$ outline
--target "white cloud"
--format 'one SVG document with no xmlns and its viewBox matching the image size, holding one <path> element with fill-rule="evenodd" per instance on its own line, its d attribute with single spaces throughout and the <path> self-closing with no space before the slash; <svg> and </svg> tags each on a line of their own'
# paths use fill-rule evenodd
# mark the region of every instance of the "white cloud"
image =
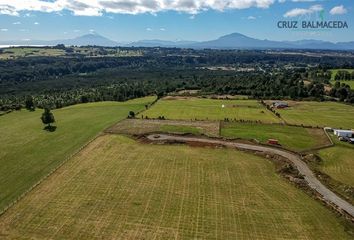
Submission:
<svg viewBox="0 0 354 240">
<path fill-rule="evenodd" d="M 21 25 L 21 22 L 14 22 L 13 25 Z"/>
<path fill-rule="evenodd" d="M 164 28 L 160 28 L 160 31 L 166 31 L 166 29 Z"/>
<path fill-rule="evenodd" d="M 248 16 L 247 19 L 250 20 L 255 20 L 257 18 L 253 16 Z"/>
<path fill-rule="evenodd" d="M 41 23 L 37 22 L 34 22 L 34 25 L 39 25 Z"/>
<path fill-rule="evenodd" d="M 296 8 L 289 11 L 284 14 L 284 17 L 296 17 L 304 15 L 309 15 L 318 12 L 322 11 L 323 9 L 322 5 L 314 5 L 307 9 L 300 8 Z"/>
<path fill-rule="evenodd" d="M 347 13 L 347 9 L 342 5 L 338 5 L 340 6 L 333 7 L 330 11 L 330 14 L 333 15 L 342 15 Z"/>
<path fill-rule="evenodd" d="M 146 31 L 152 31 L 152 28 L 146 28 Z"/>
<path fill-rule="evenodd" d="M 210 9 L 221 11 L 229 9 L 243 9 L 252 7 L 263 8 L 267 8 L 273 4 L 277 0 L 172 0 L 91 0 L 53 0 L 49 1 L 39 0 L 0 0 L 0 14 L 4 14 L 18 16 L 24 11 L 55 12 L 59 12 L 63 10 L 67 10 L 71 12 L 75 15 L 88 16 L 100 16 L 104 13 L 117 13 L 130 14 L 149 13 L 154 14 L 158 12 L 171 10 L 172 11 L 183 12 L 193 14 Z"/>
<path fill-rule="evenodd" d="M 7 32 L 9 30 L 5 28 L 1 28 L 3 29 L 0 29 L 1 32 Z"/>
</svg>

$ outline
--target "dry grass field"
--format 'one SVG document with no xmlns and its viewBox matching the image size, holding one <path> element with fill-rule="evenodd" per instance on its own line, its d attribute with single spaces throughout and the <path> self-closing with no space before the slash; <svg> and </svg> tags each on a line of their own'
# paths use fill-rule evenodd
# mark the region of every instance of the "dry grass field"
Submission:
<svg viewBox="0 0 354 240">
<path fill-rule="evenodd" d="M 97 139 L 3 215 L 0 218 L 0 239 L 186 239 L 353 239 L 345 231 L 343 226 L 333 213 L 307 195 L 284 180 L 275 173 L 274 165 L 269 161 L 259 157 L 229 149 L 196 148 L 179 145 L 174 146 L 142 144 L 128 138 L 117 135 L 106 135 Z"/>
<path fill-rule="evenodd" d="M 127 119 L 122 121 L 121 121 L 107 130 L 109 132 L 122 134 L 137 135 L 145 134 L 155 132 L 161 132 L 182 133 L 203 134 L 211 136 L 219 136 L 219 122 L 214 121 L 187 121 L 165 120 L 160 120 L 138 119 Z"/>
</svg>

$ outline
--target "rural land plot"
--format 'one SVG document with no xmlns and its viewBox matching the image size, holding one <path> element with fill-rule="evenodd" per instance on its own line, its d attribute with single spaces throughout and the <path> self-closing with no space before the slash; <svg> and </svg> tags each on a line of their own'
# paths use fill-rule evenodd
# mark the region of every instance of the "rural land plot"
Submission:
<svg viewBox="0 0 354 240">
<path fill-rule="evenodd" d="M 0 211 L 20 195 L 28 189 L 57 166 L 75 151 L 101 131 L 118 121 L 123 119 L 128 116 L 129 111 L 138 111 L 143 110 L 145 105 L 154 101 L 155 97 L 146 97 L 148 98 L 136 99 L 121 103 L 117 102 L 108 102 L 81 104 L 56 110 L 53 111 L 56 121 L 57 128 L 55 132 L 48 132 L 43 130 L 43 125 L 40 119 L 43 110 L 39 109 L 33 112 L 25 110 L 13 112 L 0 117 L 0 130 L 1 134 L 0 143 Z"/>
<path fill-rule="evenodd" d="M 188 121 L 166 120 L 137 119 L 127 119 L 118 123 L 107 130 L 107 132 L 112 133 L 125 134 L 134 135 L 138 135 L 156 132 L 184 133 L 199 134 L 204 134 L 210 136 L 219 136 L 219 122 L 213 121 Z"/>
<path fill-rule="evenodd" d="M 221 135 L 228 138 L 256 139 L 263 143 L 267 143 L 268 139 L 277 139 L 282 146 L 296 151 L 300 151 L 307 150 L 311 148 L 319 147 L 331 144 L 328 138 L 322 129 L 318 129 L 306 128 L 282 125 L 274 124 L 263 124 L 241 123 L 231 123 L 223 123 L 221 129 Z"/>
<path fill-rule="evenodd" d="M 354 187 L 354 145 L 347 143 L 340 142 L 336 137 L 332 137 L 333 141 L 335 142 L 335 146 L 333 147 L 321 150 L 318 153 L 320 157 L 321 157 L 323 161 L 319 167 L 321 171 L 322 171 L 330 176 L 335 180 L 350 186 Z"/>
<path fill-rule="evenodd" d="M 342 128 L 346 128 L 350 129 L 354 128 L 354 107 L 346 104 L 333 102 L 310 102 L 306 101 L 302 102 L 296 102 L 290 101 L 289 103 L 290 107 L 285 109 L 277 109 L 283 119 L 289 124 L 317 126 L 323 127 Z"/>
<path fill-rule="evenodd" d="M 179 145 L 177 146 L 140 144 L 131 139 L 117 135 L 106 135 L 98 138 L 19 202 L 0 218 L 0 236 L 5 239 L 35 238 L 40 239 L 199 239 L 351 239 L 334 213 L 298 189 L 289 184 L 276 174 L 274 166 L 270 161 L 256 156 L 230 149 L 197 148 Z"/>
<path fill-rule="evenodd" d="M 228 117 L 231 120 L 241 120 L 260 121 L 270 123 L 281 122 L 278 118 L 265 108 L 261 104 L 255 100 L 222 100 L 198 98 L 178 97 L 168 97 L 159 101 L 152 107 L 141 115 L 145 117 L 152 118 L 158 118 L 159 116 L 163 116 L 167 119 L 180 120 L 223 120 Z"/>
</svg>

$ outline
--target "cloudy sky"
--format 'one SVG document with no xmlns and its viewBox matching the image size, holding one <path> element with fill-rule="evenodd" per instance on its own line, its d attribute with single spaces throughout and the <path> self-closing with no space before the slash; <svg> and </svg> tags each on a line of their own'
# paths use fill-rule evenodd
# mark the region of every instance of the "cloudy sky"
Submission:
<svg viewBox="0 0 354 240">
<path fill-rule="evenodd" d="M 210 40 L 229 33 L 238 32 L 255 38 L 277 40 L 316 39 L 335 41 L 354 41 L 354 32 L 353 28 L 354 20 L 354 0 L 207 0 L 203 1 L 199 0 L 0 0 L 0 40 L 10 40 L 39 39 L 44 40 L 72 38 L 89 33 L 97 33 L 120 42 L 126 42 L 144 39 L 184 40 Z M 317 20 L 321 17 L 327 21 L 347 21 L 350 28 L 346 29 L 325 31 L 304 31 L 285 29 L 279 29 L 277 25 L 278 21 L 288 21 Z"/>
</svg>

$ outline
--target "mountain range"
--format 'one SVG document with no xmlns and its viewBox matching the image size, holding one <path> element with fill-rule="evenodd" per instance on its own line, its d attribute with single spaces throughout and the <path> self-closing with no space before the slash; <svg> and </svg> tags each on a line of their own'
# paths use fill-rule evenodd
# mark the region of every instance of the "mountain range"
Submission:
<svg viewBox="0 0 354 240">
<path fill-rule="evenodd" d="M 0 45 L 19 45 L 23 46 L 28 45 L 39 45 L 44 46 L 49 45 L 49 46 L 58 44 L 82 46 L 89 45 L 103 46 L 112 47 L 116 46 L 137 47 L 166 47 L 187 48 L 202 49 L 206 48 L 217 49 L 313 49 L 336 50 L 354 50 L 354 41 L 348 42 L 339 42 L 335 43 L 327 41 L 315 40 L 282 41 L 263 40 L 249 37 L 239 33 L 231 33 L 233 34 L 226 35 L 214 40 L 198 42 L 196 41 L 178 41 L 150 40 L 143 40 L 130 43 L 129 44 L 116 42 L 98 34 L 88 34 L 73 39 L 55 40 L 49 41 L 39 40 L 17 41 L 0 41 Z"/>
</svg>

